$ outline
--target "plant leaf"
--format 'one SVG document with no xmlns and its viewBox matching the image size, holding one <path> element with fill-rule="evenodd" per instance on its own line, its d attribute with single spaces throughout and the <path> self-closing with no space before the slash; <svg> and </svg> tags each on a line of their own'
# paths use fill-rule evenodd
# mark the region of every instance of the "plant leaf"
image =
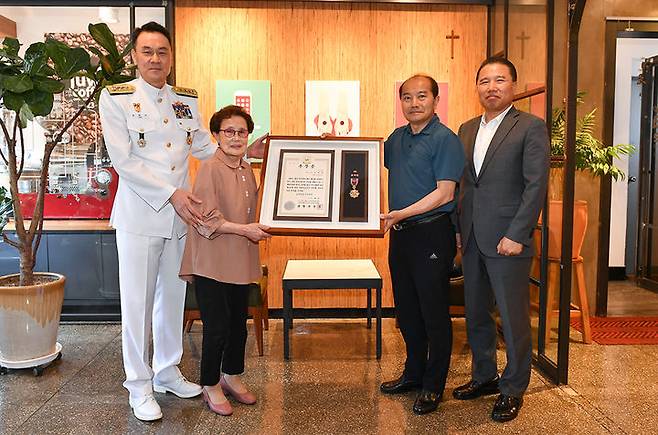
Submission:
<svg viewBox="0 0 658 435">
<path fill-rule="evenodd" d="M 116 43 L 115 36 L 109 28 L 106 23 L 98 23 L 96 24 L 89 24 L 88 28 L 89 32 L 94 39 L 101 47 L 105 49 L 112 58 L 120 58 L 119 52 L 117 48 Z"/>
<path fill-rule="evenodd" d="M 61 81 L 53 79 L 46 77 L 34 77 L 33 80 L 34 85 L 34 89 L 41 90 L 39 91 L 49 92 L 53 94 L 57 94 L 63 92 L 65 85 Z"/>
<path fill-rule="evenodd" d="M 48 55 L 45 44 L 42 42 L 38 42 L 30 45 L 26 51 L 24 58 L 25 62 L 25 72 L 30 75 L 33 76 L 39 75 L 46 76 L 55 71 L 47 65 Z"/>
<path fill-rule="evenodd" d="M 5 37 L 3 41 L 3 47 L 4 51 L 7 55 L 15 57 L 19 55 L 18 54 L 20 48 L 20 44 L 18 40 L 14 38 L 9 37 Z"/>
<path fill-rule="evenodd" d="M 31 79 L 27 74 L 21 74 L 16 76 L 10 76 L 6 77 L 3 81 L 3 87 L 8 90 L 15 93 L 22 93 L 32 89 L 33 87 L 33 83 Z"/>
<path fill-rule="evenodd" d="M 24 103 L 23 94 L 18 94 L 8 91 L 3 94 L 3 101 L 4 105 L 7 109 L 15 112 L 19 112 Z"/>
<path fill-rule="evenodd" d="M 34 120 L 34 116 L 27 104 L 23 104 L 23 105 L 20 109 L 19 113 L 20 127 L 22 128 L 26 128 L 27 126 L 28 121 Z"/>
<path fill-rule="evenodd" d="M 101 67 L 106 76 L 112 76 L 115 72 L 115 66 L 113 62 L 106 56 L 103 56 L 99 58 L 99 59 Z"/>
<path fill-rule="evenodd" d="M 45 47 L 48 55 L 55 65 L 59 64 L 63 64 L 66 53 L 70 49 L 67 45 L 61 42 L 51 38 L 48 38 L 45 42 Z"/>
<path fill-rule="evenodd" d="M 132 43 L 128 43 L 124 48 L 121 53 L 120 56 L 121 58 L 125 58 L 130 52 L 133 48 L 133 47 Z"/>
<path fill-rule="evenodd" d="M 88 52 L 84 48 L 78 47 L 69 50 L 64 57 L 64 63 L 60 65 L 60 69 L 58 71 L 57 64 L 55 68 L 62 79 L 70 79 L 82 70 L 86 70 L 90 62 L 90 57 Z"/>
<path fill-rule="evenodd" d="M 37 116 L 44 116 L 48 115 L 51 111 L 53 106 L 53 102 L 54 98 L 52 93 L 37 90 L 33 90 L 26 93 L 25 96 L 25 102 L 29 108 L 30 112 Z"/>
</svg>

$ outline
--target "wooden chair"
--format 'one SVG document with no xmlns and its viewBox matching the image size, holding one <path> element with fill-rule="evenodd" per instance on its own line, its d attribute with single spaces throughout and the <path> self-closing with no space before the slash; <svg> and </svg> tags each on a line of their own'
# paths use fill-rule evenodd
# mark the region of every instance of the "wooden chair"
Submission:
<svg viewBox="0 0 658 435">
<path fill-rule="evenodd" d="M 269 330 L 269 314 L 267 288 L 268 269 L 266 265 L 262 265 L 262 277 L 259 283 L 253 283 L 249 289 L 249 314 L 253 318 L 256 343 L 259 356 L 263 356 L 264 352 L 263 347 L 263 330 Z M 186 298 L 183 324 L 184 332 L 189 333 L 194 321 L 202 319 L 199 312 L 193 285 L 188 284 Z"/>
<path fill-rule="evenodd" d="M 572 259 L 572 266 L 575 273 L 575 280 L 578 296 L 578 305 L 570 303 L 570 318 L 580 317 L 582 328 L 582 339 L 585 344 L 592 344 L 589 304 L 588 304 L 586 284 L 584 272 L 584 264 L 582 255 Z M 555 308 L 557 303 L 556 296 L 559 290 L 559 280 L 560 262 L 559 258 L 553 258 L 549 256 L 548 261 L 547 297 L 546 318 L 546 328 L 544 338 L 544 343 L 549 344 L 551 329 L 555 317 L 559 314 L 559 310 Z M 533 276 L 539 277 L 540 256 L 534 259 Z M 536 301 L 533 305 L 535 309 L 540 310 Z"/>
</svg>

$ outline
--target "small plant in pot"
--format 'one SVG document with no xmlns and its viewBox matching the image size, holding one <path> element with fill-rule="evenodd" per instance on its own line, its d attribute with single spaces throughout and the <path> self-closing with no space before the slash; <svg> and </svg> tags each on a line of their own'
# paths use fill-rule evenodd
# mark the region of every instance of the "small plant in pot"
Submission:
<svg viewBox="0 0 658 435">
<path fill-rule="evenodd" d="M 131 47 L 119 50 L 115 36 L 105 23 L 88 25 L 88 31 L 101 49 L 90 47 L 93 57 L 83 48 L 69 46 L 62 42 L 51 39 L 31 44 L 20 56 L 21 43 L 15 38 L 5 38 L 0 49 L 0 95 L 5 115 L 0 117 L 0 134 L 6 147 L 0 148 L 1 164 L 6 165 L 9 181 L 9 197 L 4 187 L 0 193 L 0 226 L 3 242 L 17 249 L 19 254 L 19 274 L 0 276 L 0 366 L 5 368 L 22 361 L 35 361 L 48 355 L 57 354 L 56 345 L 57 331 L 64 293 L 64 277 L 54 273 L 34 272 L 36 255 L 40 244 L 43 226 L 44 200 L 48 182 L 48 174 L 51 155 L 62 140 L 67 131 L 105 86 L 124 82 L 134 79 L 129 73 L 132 68 L 124 61 Z M 24 171 L 25 149 L 24 130 L 29 122 L 51 114 L 56 95 L 64 91 L 66 82 L 75 77 L 86 77 L 94 83 L 93 92 L 80 98 L 79 107 L 59 130 L 50 131 L 46 138 L 39 176 L 36 204 L 31 216 L 25 216 L 19 200 L 19 181 Z M 4 231 L 9 214 L 13 214 L 15 237 L 9 237 Z"/>
<path fill-rule="evenodd" d="M 605 176 L 610 175 L 614 181 L 624 180 L 625 176 L 624 172 L 614 164 L 614 158 L 619 158 L 623 155 L 629 155 L 634 151 L 634 147 L 628 144 L 610 145 L 605 145 L 593 135 L 596 124 L 596 107 L 577 120 L 575 154 L 575 162 L 576 170 L 588 171 L 594 176 Z M 553 108 L 551 131 L 551 168 L 563 168 L 566 143 L 566 110 L 562 107 Z M 583 104 L 586 92 L 580 90 L 575 98 L 578 105 Z M 556 195 L 561 197 L 561 190 L 556 188 Z M 559 181 L 563 181 L 558 175 Z"/>
</svg>

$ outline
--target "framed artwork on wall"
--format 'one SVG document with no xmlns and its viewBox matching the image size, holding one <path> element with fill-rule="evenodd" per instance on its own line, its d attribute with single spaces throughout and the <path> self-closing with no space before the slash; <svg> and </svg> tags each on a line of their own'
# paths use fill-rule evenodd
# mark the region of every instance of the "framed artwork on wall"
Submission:
<svg viewBox="0 0 658 435">
<path fill-rule="evenodd" d="M 271 85 L 269 80 L 216 80 L 216 99 L 215 110 L 218 110 L 228 105 L 236 105 L 242 107 L 246 112 L 250 114 L 254 122 L 254 130 L 249 137 L 249 143 L 261 136 L 271 131 Z"/>
<path fill-rule="evenodd" d="M 345 137 L 358 137 L 360 133 L 360 81 L 306 81 L 305 95 L 306 115 L 306 127 L 305 131 L 307 136 L 319 136 L 326 133 L 334 136 Z"/>
</svg>

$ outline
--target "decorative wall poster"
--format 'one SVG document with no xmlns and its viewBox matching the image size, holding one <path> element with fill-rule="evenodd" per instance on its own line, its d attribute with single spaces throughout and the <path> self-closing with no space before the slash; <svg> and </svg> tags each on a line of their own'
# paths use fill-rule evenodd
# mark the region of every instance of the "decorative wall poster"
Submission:
<svg viewBox="0 0 658 435">
<path fill-rule="evenodd" d="M 249 137 L 249 144 L 255 139 L 265 134 L 270 132 L 271 126 L 270 122 L 271 118 L 270 114 L 271 108 L 271 86 L 269 81 L 265 80 L 216 80 L 216 111 L 228 105 L 236 105 L 244 108 L 252 117 L 255 125 L 253 133 Z"/>
<path fill-rule="evenodd" d="M 345 136 L 358 137 L 360 133 L 360 81 L 306 81 L 306 136 L 318 136 L 325 133 L 340 137 Z"/>
<path fill-rule="evenodd" d="M 436 113 L 439 117 L 440 121 L 446 126 L 448 122 L 448 97 L 449 87 L 447 82 L 438 82 L 440 99 L 436 109 Z M 395 109 L 394 128 L 401 127 L 409 122 L 404 117 L 401 106 L 399 95 L 399 89 L 404 81 L 395 81 L 395 91 L 394 95 L 395 101 Z"/>
</svg>

